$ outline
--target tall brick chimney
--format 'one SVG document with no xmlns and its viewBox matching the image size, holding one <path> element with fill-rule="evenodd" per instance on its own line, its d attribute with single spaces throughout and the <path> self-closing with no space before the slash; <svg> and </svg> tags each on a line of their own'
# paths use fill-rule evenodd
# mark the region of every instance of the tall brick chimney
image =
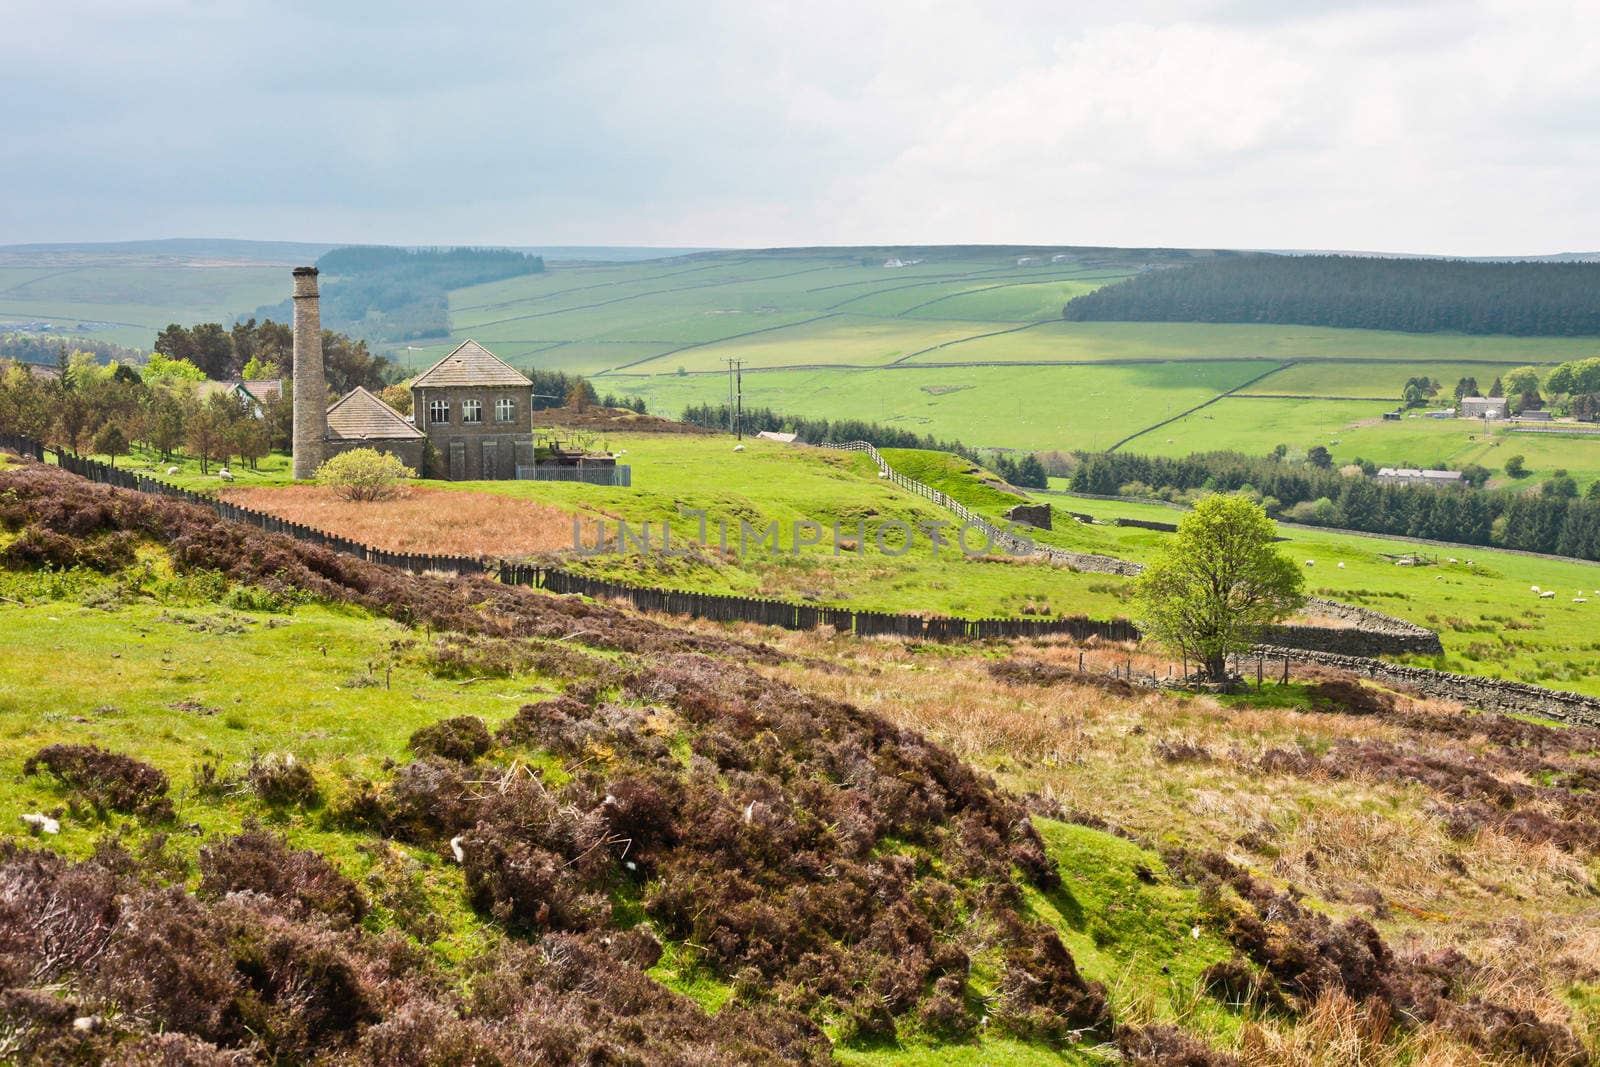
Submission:
<svg viewBox="0 0 1600 1067">
<path fill-rule="evenodd" d="M 317 267 L 294 267 L 293 401 L 292 473 L 296 480 L 313 478 L 323 459 L 326 424 L 327 393 L 321 337 Z"/>
</svg>

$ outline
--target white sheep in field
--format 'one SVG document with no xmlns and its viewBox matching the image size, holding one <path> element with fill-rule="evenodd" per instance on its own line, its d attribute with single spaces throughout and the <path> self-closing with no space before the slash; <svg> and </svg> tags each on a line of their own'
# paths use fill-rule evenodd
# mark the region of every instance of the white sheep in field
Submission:
<svg viewBox="0 0 1600 1067">
<path fill-rule="evenodd" d="M 57 820 L 42 813 L 24 813 L 20 817 L 23 822 L 28 825 L 32 833 L 58 834 L 61 826 Z"/>
<path fill-rule="evenodd" d="M 1572 602 L 1581 604 L 1588 602 L 1587 598 L 1579 596 L 1573 598 Z"/>
<path fill-rule="evenodd" d="M 1551 599 L 1555 598 L 1556 594 L 1554 591 L 1544 591 L 1538 594 L 1540 599 Z"/>
<path fill-rule="evenodd" d="M 1540 586 L 1535 584 L 1530 587 L 1530 591 L 1537 593 L 1541 592 Z"/>
<path fill-rule="evenodd" d="M 1305 567 L 1311 567 L 1315 565 L 1315 561 L 1309 559 L 1305 561 Z"/>
<path fill-rule="evenodd" d="M 169 466 L 167 469 L 167 475 L 175 475 L 179 473 L 179 467 L 175 466 Z"/>
<path fill-rule="evenodd" d="M 1447 562 L 1451 564 L 1455 564 L 1459 561 L 1457 559 L 1452 557 L 1453 558 L 1448 558 Z"/>
<path fill-rule="evenodd" d="M 233 474 L 225 468 L 219 470 L 218 476 L 221 481 L 230 482 L 233 480 Z"/>
<path fill-rule="evenodd" d="M 1346 565 L 1344 562 L 1340 562 L 1336 564 L 1338 569 L 1344 569 Z"/>
</svg>

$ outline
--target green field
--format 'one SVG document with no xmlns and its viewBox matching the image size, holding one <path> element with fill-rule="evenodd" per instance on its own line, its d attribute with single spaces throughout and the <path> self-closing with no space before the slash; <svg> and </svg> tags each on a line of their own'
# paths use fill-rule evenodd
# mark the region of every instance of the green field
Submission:
<svg viewBox="0 0 1600 1067">
<path fill-rule="evenodd" d="M 1178 414 L 1260 374 L 1260 364 L 1217 361 L 1175 364 L 990 368 L 962 366 L 927 368 L 907 366 L 890 369 L 768 371 L 744 375 L 744 405 L 831 418 L 861 418 L 978 447 L 1104 449 L 1130 431 L 1130 422 L 1147 425 Z M 644 396 L 651 410 L 674 411 L 698 402 L 724 402 L 727 394 L 726 374 L 597 379 L 596 386 Z"/>
<path fill-rule="evenodd" d="M 1296 558 L 1316 561 L 1306 572 L 1308 591 L 1412 620 L 1439 631 L 1447 654 L 1437 666 L 1465 673 L 1512 679 L 1600 695 L 1600 564 L 1549 559 L 1472 546 L 1442 548 L 1394 539 L 1280 524 L 1286 551 Z M 1133 501 L 1108 501 L 1057 493 L 1037 495 L 1062 509 L 1089 514 L 1107 522 L 1119 517 L 1176 523 L 1183 510 Z M 1168 535 L 1161 532 L 1099 524 L 1078 529 L 1092 532 L 1103 552 L 1133 559 L 1148 558 Z M 1437 566 L 1397 567 L 1391 557 L 1415 552 L 1438 559 Z M 1530 587 L 1557 591 L 1557 598 L 1540 600 Z M 1573 603 L 1578 596 L 1591 602 Z"/>
<path fill-rule="evenodd" d="M 1456 379 L 1472 374 L 1483 388 L 1509 367 L 1547 366 L 1600 353 L 1600 338 L 1466 336 L 1274 325 L 1166 323 L 1069 323 L 1058 320 L 1060 306 L 1075 295 L 1188 254 L 1082 250 L 1022 259 L 1020 249 L 950 247 L 933 249 L 805 249 L 720 252 L 624 263 L 551 263 L 549 271 L 456 290 L 449 297 L 450 335 L 381 346 L 404 370 L 425 367 L 470 336 L 516 365 L 583 374 L 603 393 L 642 395 L 655 413 L 672 416 L 691 404 L 726 399 L 728 360 L 745 364 L 745 403 L 803 416 L 869 419 L 986 449 L 1102 449 L 1132 436 L 1124 448 L 1168 454 L 1227 448 L 1262 454 L 1280 443 L 1299 453 L 1317 443 L 1385 465 L 1490 462 L 1465 434 L 1420 437 L 1410 425 L 1364 425 L 1394 403 L 1408 377 L 1427 375 L 1446 384 L 1442 404 Z M 288 282 L 280 263 L 83 252 L 34 263 L 18 252 L 0 264 L 0 317 L 60 319 L 62 328 L 104 321 L 87 335 L 147 346 L 165 323 L 228 318 L 282 298 Z M 1600 440 L 1570 439 L 1526 446 L 1534 468 L 1600 472 Z M 1215 399 L 1234 387 L 1255 400 Z"/>
<path fill-rule="evenodd" d="M 43 320 L 51 322 L 56 332 L 93 338 L 148 350 L 160 329 L 173 322 L 221 321 L 280 300 L 287 289 L 287 267 L 254 263 L 191 263 L 161 258 L 132 266 L 118 260 L 105 265 L 91 263 L 36 270 L 12 268 L 0 274 L 0 320 Z"/>
<path fill-rule="evenodd" d="M 623 450 L 622 461 L 633 466 L 633 489 L 535 482 L 423 483 L 438 488 L 499 494 L 549 503 L 584 518 L 586 543 L 592 543 L 594 518 L 656 524 L 671 520 L 676 542 L 698 533 L 698 521 L 682 508 L 704 509 L 713 550 L 668 558 L 656 552 L 568 559 L 578 569 L 628 582 L 894 611 L 981 617 L 1048 613 L 1113 618 L 1126 612 L 1127 584 L 1123 579 L 989 557 L 967 558 L 951 547 L 935 554 L 924 536 L 907 555 L 832 553 L 831 523 L 837 519 L 847 542 L 857 521 L 869 521 L 869 537 L 890 521 L 921 525 L 950 515 L 880 480 L 866 456 L 752 440 L 737 454 L 726 437 L 620 434 L 596 443 Z M 1307 572 L 1308 586 L 1319 594 L 1372 607 L 1440 630 L 1448 654 L 1440 665 L 1467 673 L 1511 678 L 1600 694 L 1600 565 L 1530 557 L 1484 548 L 1422 549 L 1440 560 L 1438 567 L 1399 568 L 1387 557 L 1417 550 L 1405 541 L 1285 526 L 1290 555 L 1317 561 Z M 1167 535 L 1153 531 L 1072 521 L 1064 512 L 1176 521 L 1179 511 L 1154 505 L 1038 494 L 1057 508 L 1056 530 L 1034 534 L 1041 544 L 1135 560 L 1149 559 Z M 956 456 L 911 450 L 885 450 L 886 457 L 898 470 L 936 487 L 997 521 L 1016 498 L 983 484 L 984 472 Z M 776 521 L 784 551 L 737 552 L 741 518 L 758 530 Z M 822 544 L 790 554 L 794 523 L 808 518 L 823 525 Z M 282 457 L 274 457 L 255 475 L 239 472 L 237 484 L 282 484 L 288 480 Z M 209 491 L 222 484 L 187 464 L 173 481 Z M 728 522 L 730 553 L 716 551 L 718 521 Z M 1532 586 L 1558 591 L 1556 600 L 1539 600 Z"/>
</svg>

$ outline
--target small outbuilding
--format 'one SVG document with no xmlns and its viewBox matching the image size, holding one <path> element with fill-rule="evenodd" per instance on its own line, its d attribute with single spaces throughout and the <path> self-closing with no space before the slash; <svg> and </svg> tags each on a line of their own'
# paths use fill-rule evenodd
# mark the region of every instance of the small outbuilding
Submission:
<svg viewBox="0 0 1600 1067">
<path fill-rule="evenodd" d="M 364 388 L 358 387 L 327 409 L 327 428 L 324 441 L 324 458 L 357 448 L 369 448 L 396 456 L 416 475 L 422 474 L 426 435 L 385 403 Z"/>
</svg>

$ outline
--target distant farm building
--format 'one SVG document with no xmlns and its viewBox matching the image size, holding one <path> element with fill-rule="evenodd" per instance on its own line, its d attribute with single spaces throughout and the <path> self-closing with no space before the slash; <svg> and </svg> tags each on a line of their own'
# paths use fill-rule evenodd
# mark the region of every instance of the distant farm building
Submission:
<svg viewBox="0 0 1600 1067">
<path fill-rule="evenodd" d="M 1424 485 L 1447 486 L 1463 484 L 1461 471 L 1384 467 L 1378 471 L 1375 478 L 1379 483 L 1403 485 Z"/>
<path fill-rule="evenodd" d="M 1463 397 L 1460 402 L 1460 418 L 1503 419 L 1508 416 L 1508 400 L 1503 397 Z"/>
<path fill-rule="evenodd" d="M 1519 420 L 1528 421 L 1535 421 L 1544 422 L 1553 421 L 1553 416 L 1551 412 L 1543 410 L 1524 410 L 1516 416 Z"/>
<path fill-rule="evenodd" d="M 237 399 L 256 417 L 264 417 L 265 405 L 283 399 L 282 379 L 246 380 L 232 379 L 199 383 L 197 390 L 201 400 L 219 394 Z"/>
</svg>

